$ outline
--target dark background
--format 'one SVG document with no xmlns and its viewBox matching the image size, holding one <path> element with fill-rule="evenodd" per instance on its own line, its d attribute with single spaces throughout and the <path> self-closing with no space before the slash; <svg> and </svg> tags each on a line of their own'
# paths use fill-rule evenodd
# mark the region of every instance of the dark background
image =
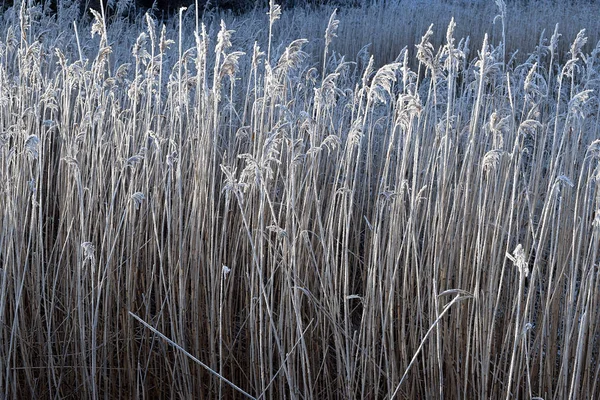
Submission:
<svg viewBox="0 0 600 400">
<path fill-rule="evenodd" d="M 266 8 L 269 4 L 269 0 L 198 0 L 198 6 L 202 9 L 221 9 L 230 10 L 236 13 L 242 13 L 250 10 L 254 8 Z M 174 13 L 181 7 L 195 6 L 195 0 L 133 0 L 132 2 L 136 9 L 140 11 L 145 11 L 153 7 L 156 14 L 170 15 Z M 329 4 L 342 7 L 345 6 L 355 7 L 367 3 L 373 2 L 378 0 L 278 0 L 275 2 L 285 8 L 300 6 L 316 6 Z M 45 10 L 56 10 L 57 6 L 61 0 L 25 0 L 26 4 L 35 3 L 43 5 Z M 80 4 L 80 10 L 83 12 L 91 8 L 98 10 L 100 9 L 100 0 L 79 0 Z M 0 0 L 0 13 L 14 4 L 20 4 L 19 0 Z M 117 1 L 104 0 L 105 11 L 109 14 L 114 10 Z"/>
</svg>

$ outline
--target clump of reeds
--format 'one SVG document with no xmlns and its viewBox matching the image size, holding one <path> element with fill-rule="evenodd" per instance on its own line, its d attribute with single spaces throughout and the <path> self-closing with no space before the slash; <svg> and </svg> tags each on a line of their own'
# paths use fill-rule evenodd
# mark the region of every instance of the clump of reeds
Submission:
<svg viewBox="0 0 600 400">
<path fill-rule="evenodd" d="M 311 52 L 307 39 L 273 42 L 282 11 L 272 0 L 264 22 L 265 41 L 236 45 L 236 34 L 224 21 L 199 22 L 193 34 L 184 29 L 184 12 L 178 14 L 177 34 L 147 15 L 128 51 L 124 51 L 118 29 L 127 29 L 95 12 L 91 26 L 73 26 L 76 42 L 43 30 L 36 10 L 22 5 L 3 34 L 0 47 L 0 394 L 3 398 L 385 398 L 594 398 L 600 396 L 599 330 L 600 159 L 598 81 L 599 45 L 585 53 L 586 32 L 578 33 L 567 54 L 561 54 L 558 29 L 520 64 L 511 58 L 505 41 L 481 37 L 481 47 L 469 51 L 469 39 L 455 40 L 455 21 L 451 20 L 440 47 L 431 43 L 435 28 L 429 28 L 414 49 L 404 48 L 394 61 L 379 67 L 366 49 L 354 63 L 332 51 L 344 21 L 331 13 L 318 52 Z M 501 22 L 508 16 L 499 0 Z"/>
</svg>

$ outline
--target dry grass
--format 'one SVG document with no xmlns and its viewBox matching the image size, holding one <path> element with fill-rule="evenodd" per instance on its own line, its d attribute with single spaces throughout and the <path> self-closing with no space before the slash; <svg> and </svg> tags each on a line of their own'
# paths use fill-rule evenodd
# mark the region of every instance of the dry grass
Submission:
<svg viewBox="0 0 600 400">
<path fill-rule="evenodd" d="M 385 398 L 514 398 L 577 399 L 600 397 L 600 315 L 598 275 L 600 234 L 599 45 L 590 45 L 582 31 L 568 44 L 555 30 L 522 63 L 510 57 L 509 43 L 520 31 L 510 24 L 510 10 L 493 25 L 470 28 L 495 31 L 468 55 L 465 41 L 456 39 L 454 20 L 445 31 L 422 29 L 423 37 L 380 68 L 367 50 L 350 63 L 336 53 L 346 45 L 350 55 L 356 54 L 343 34 L 351 11 L 329 14 L 317 42 L 284 37 L 282 26 L 295 33 L 294 23 L 272 3 L 269 14 L 258 14 L 229 23 L 181 14 L 165 28 L 149 17 L 131 28 L 118 20 L 108 27 L 99 13 L 92 25 L 70 26 L 68 9 L 53 21 L 24 6 L 1 17 L 0 50 L 0 398 Z M 391 4 L 388 12 L 403 12 Z"/>
</svg>

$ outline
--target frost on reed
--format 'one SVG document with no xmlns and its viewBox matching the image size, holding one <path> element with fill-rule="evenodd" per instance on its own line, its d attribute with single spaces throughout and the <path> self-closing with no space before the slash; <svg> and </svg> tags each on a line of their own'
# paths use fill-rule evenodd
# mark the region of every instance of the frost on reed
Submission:
<svg viewBox="0 0 600 400">
<path fill-rule="evenodd" d="M 23 7 L 2 36 L 0 52 L 0 398 L 357 398 L 594 398 L 600 396 L 600 298 L 598 276 L 600 233 L 599 46 L 585 54 L 586 32 L 578 34 L 563 65 L 559 63 L 557 30 L 520 65 L 510 58 L 503 45 L 484 38 L 473 62 L 466 58 L 469 41 L 454 39 L 454 20 L 449 25 L 443 47 L 431 45 L 432 27 L 417 45 L 415 61 L 405 48 L 393 63 L 378 68 L 365 50 L 356 64 L 331 51 L 343 19 L 332 13 L 319 54 L 308 53 L 306 40 L 255 43 L 238 49 L 235 34 L 225 23 L 201 24 L 191 37 L 164 28 L 149 16 L 127 54 L 112 45 L 114 32 L 97 13 L 92 28 L 77 28 L 76 44 L 34 22 L 34 10 Z M 279 22 L 280 11 L 273 2 L 264 23 L 270 33 Z"/>
</svg>

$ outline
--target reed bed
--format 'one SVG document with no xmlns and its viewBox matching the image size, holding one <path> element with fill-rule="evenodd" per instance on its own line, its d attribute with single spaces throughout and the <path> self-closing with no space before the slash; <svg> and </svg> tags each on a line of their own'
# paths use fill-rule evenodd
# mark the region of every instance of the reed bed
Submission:
<svg viewBox="0 0 600 400">
<path fill-rule="evenodd" d="M 224 19 L 203 19 L 182 11 L 164 26 L 147 14 L 134 37 L 123 22 L 95 13 L 91 25 L 61 25 L 61 15 L 49 21 L 38 8 L 22 5 L 4 15 L 0 59 L 0 398 L 105 398 L 148 399 L 171 398 L 362 399 L 471 398 L 585 399 L 600 397 L 600 286 L 598 280 L 600 233 L 600 106 L 598 101 L 600 51 L 581 30 L 566 46 L 558 30 L 549 31 L 520 63 L 505 44 L 510 33 L 482 37 L 478 48 L 455 35 L 456 23 L 451 19 L 440 43 L 433 45 L 434 29 L 424 28 L 421 39 L 380 67 L 366 47 L 353 61 L 332 50 L 345 21 L 332 11 L 315 47 L 304 38 L 278 42 L 285 16 L 272 0 L 267 16 L 236 19 L 232 25 L 258 27 L 265 40 L 233 32 Z M 497 0 L 495 29 L 507 24 L 506 4 Z"/>
</svg>

